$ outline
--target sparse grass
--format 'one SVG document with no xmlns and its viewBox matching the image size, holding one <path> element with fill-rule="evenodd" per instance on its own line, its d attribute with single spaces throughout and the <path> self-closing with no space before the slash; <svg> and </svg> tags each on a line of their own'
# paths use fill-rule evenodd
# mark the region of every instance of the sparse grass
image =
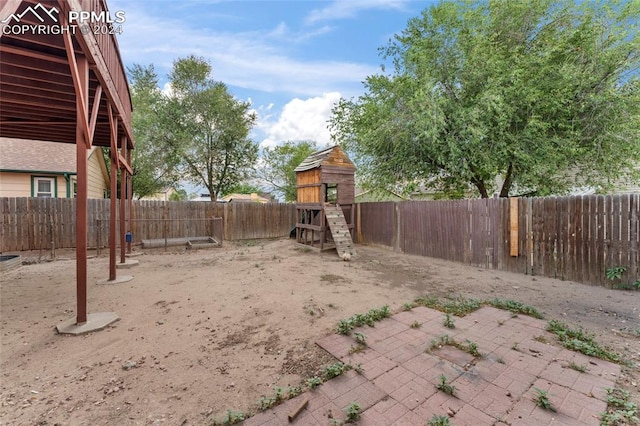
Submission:
<svg viewBox="0 0 640 426">
<path fill-rule="evenodd" d="M 428 296 L 425 296 L 414 299 L 413 306 L 423 306 L 461 317 L 477 310 L 483 306 L 491 306 L 512 312 L 514 318 L 519 314 L 523 314 L 531 316 L 535 318 L 542 319 L 543 315 L 534 307 L 512 300 L 505 300 L 497 298 L 486 300 L 481 300 L 459 296 L 454 298 L 450 297 L 442 299 Z"/>
<path fill-rule="evenodd" d="M 599 345 L 594 339 L 593 335 L 587 333 L 581 329 L 576 330 L 570 328 L 562 322 L 555 320 L 551 320 L 547 326 L 547 330 L 555 335 L 565 348 L 579 352 L 589 356 L 593 356 L 602 359 L 618 363 L 624 363 L 623 357 L 619 354 Z"/>
<path fill-rule="evenodd" d="M 569 368 L 582 373 L 586 372 L 587 368 L 587 366 L 583 364 L 578 364 L 572 361 L 566 366 Z"/>
<path fill-rule="evenodd" d="M 436 384 L 436 388 L 443 392 L 452 396 L 455 396 L 456 388 L 456 387 L 451 384 L 448 379 L 445 375 L 440 375 L 440 380 L 438 384 Z"/>
<path fill-rule="evenodd" d="M 519 351 L 518 345 L 520 344 L 518 342 L 514 342 L 511 347 L 512 350 Z"/>
<path fill-rule="evenodd" d="M 548 398 L 548 391 L 543 390 L 536 388 L 534 388 L 536 392 L 536 396 L 534 397 L 533 401 L 538 407 L 554 412 L 558 411 L 551 403 Z"/>
<path fill-rule="evenodd" d="M 409 311 L 413 309 L 415 307 L 413 303 L 405 303 L 403 306 L 403 310 L 405 311 Z"/>
<path fill-rule="evenodd" d="M 350 347 L 348 353 L 351 354 L 357 353 L 361 352 L 366 349 L 366 345 L 356 344 Z"/>
<path fill-rule="evenodd" d="M 500 357 L 495 361 L 501 364 L 505 364 L 505 360 L 501 357 Z"/>
<path fill-rule="evenodd" d="M 222 426 L 233 425 L 238 423 L 244 420 L 248 417 L 244 413 L 232 410 L 228 410 L 222 419 L 212 419 L 210 424 L 213 426 Z"/>
<path fill-rule="evenodd" d="M 429 352 L 446 345 L 452 345 L 454 341 L 449 335 L 445 334 L 440 336 L 436 339 L 433 339 L 430 343 L 430 345 L 428 349 L 427 347 L 427 352 Z"/>
<path fill-rule="evenodd" d="M 533 340 L 538 341 L 538 342 L 546 344 L 549 343 L 546 337 L 547 336 L 542 335 L 538 335 L 533 338 Z"/>
<path fill-rule="evenodd" d="M 636 403 L 631 400 L 631 396 L 629 392 L 625 390 L 617 388 L 607 388 L 607 411 L 600 415 L 601 425 L 607 426 L 636 425 L 640 424 L 640 419 L 638 416 L 638 407 Z"/>
<path fill-rule="evenodd" d="M 451 425 L 449 417 L 447 416 L 433 415 L 429 421 L 428 420 L 427 426 L 449 426 Z"/>
<path fill-rule="evenodd" d="M 336 327 L 336 333 L 345 335 L 349 335 L 354 328 L 365 325 L 374 326 L 376 322 L 388 317 L 391 315 L 389 307 L 386 305 L 378 309 L 372 309 L 364 314 L 356 314 L 346 320 L 344 319 L 339 321 Z"/>
<path fill-rule="evenodd" d="M 511 311 L 512 313 L 521 314 L 527 315 L 539 319 L 543 319 L 543 315 L 535 308 L 517 301 L 506 299 L 506 300 L 495 298 L 486 302 L 487 304 L 496 308 Z"/>
<path fill-rule="evenodd" d="M 478 300 L 472 299 L 468 299 L 462 296 L 459 296 L 455 298 L 448 297 L 448 298 L 441 299 L 434 297 L 423 297 L 415 298 L 414 305 L 423 306 L 441 311 L 445 313 L 456 315 L 461 317 L 480 308 L 481 306 Z"/>
<path fill-rule="evenodd" d="M 350 364 L 345 364 L 341 362 L 336 363 L 325 366 L 320 376 L 315 376 L 307 379 L 304 384 L 287 388 L 286 393 L 284 388 L 276 386 L 274 389 L 275 393 L 270 396 L 262 396 L 258 401 L 258 410 L 263 411 L 277 405 L 286 400 L 297 396 L 308 389 L 315 389 L 326 381 L 338 376 L 349 370 L 355 368 Z M 357 370 L 360 374 L 362 370 L 358 364 Z M 222 425 L 234 423 L 217 423 Z"/>
<path fill-rule="evenodd" d="M 354 333 L 354 337 L 356 341 L 359 345 L 366 346 L 367 346 L 366 339 L 366 335 L 362 333 L 356 332 Z"/>
<path fill-rule="evenodd" d="M 421 323 L 417 322 L 419 321 L 415 321 L 410 324 L 410 328 L 416 329 L 421 327 Z"/>
</svg>

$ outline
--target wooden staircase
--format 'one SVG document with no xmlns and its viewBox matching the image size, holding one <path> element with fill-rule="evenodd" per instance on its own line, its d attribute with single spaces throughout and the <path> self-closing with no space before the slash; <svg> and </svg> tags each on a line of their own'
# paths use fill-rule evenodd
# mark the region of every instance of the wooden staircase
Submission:
<svg viewBox="0 0 640 426">
<path fill-rule="evenodd" d="M 350 232 L 347 225 L 342 209 L 338 206 L 324 206 L 326 220 L 330 230 L 338 255 L 342 260 L 347 252 L 351 258 L 355 257 L 356 253 Z"/>
</svg>

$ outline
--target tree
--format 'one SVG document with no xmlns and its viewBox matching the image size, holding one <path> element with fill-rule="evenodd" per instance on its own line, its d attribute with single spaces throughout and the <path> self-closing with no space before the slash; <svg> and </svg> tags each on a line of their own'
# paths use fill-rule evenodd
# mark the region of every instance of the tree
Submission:
<svg viewBox="0 0 640 426">
<path fill-rule="evenodd" d="M 315 141 L 304 141 L 298 142 L 288 141 L 280 145 L 270 148 L 264 148 L 262 154 L 262 162 L 257 172 L 258 177 L 273 186 L 275 192 L 283 196 L 286 202 L 293 202 L 297 199 L 296 176 L 294 169 L 306 158 L 317 150 Z"/>
<path fill-rule="evenodd" d="M 180 159 L 180 168 L 184 177 L 195 183 L 204 185 L 208 190 L 213 201 L 230 187 L 245 180 L 257 159 L 258 146 L 247 136 L 256 119 L 255 114 L 250 111 L 250 104 L 236 99 L 229 93 L 226 85 L 211 78 L 211 65 L 201 58 L 190 56 L 174 62 L 172 71 L 169 76 L 171 92 L 167 97 L 165 108 L 171 128 L 167 130 L 165 147 Z"/>
<path fill-rule="evenodd" d="M 333 137 L 353 153 L 364 181 L 387 186 L 421 183 L 449 194 L 464 194 L 471 186 L 481 197 L 489 197 L 496 189 L 502 197 L 521 194 L 542 195 L 562 193 L 574 186 L 608 187 L 615 180 L 633 173 L 633 166 L 640 163 L 640 81 L 639 76 L 640 38 L 638 29 L 640 2 L 587 2 L 533 0 L 529 1 L 444 1 L 424 11 L 421 16 L 410 20 L 405 30 L 381 50 L 383 58 L 391 60 L 394 66 L 393 73 L 369 76 L 365 83 L 366 93 L 355 100 L 342 100 L 334 109 L 330 124 Z"/>
<path fill-rule="evenodd" d="M 168 126 L 165 115 L 163 96 L 158 87 L 158 78 L 152 64 L 146 67 L 135 64 L 127 70 L 129 77 L 133 110 L 132 117 L 132 126 L 135 142 L 135 148 L 132 155 L 133 175 L 133 193 L 139 198 L 159 192 L 172 185 L 179 179 L 175 176 L 176 157 L 172 156 L 173 151 L 165 149 L 163 143 L 165 130 Z"/>
<path fill-rule="evenodd" d="M 186 191 L 186 190 L 181 188 L 176 190 L 169 195 L 169 201 L 184 201 L 188 199 L 188 195 Z"/>
</svg>

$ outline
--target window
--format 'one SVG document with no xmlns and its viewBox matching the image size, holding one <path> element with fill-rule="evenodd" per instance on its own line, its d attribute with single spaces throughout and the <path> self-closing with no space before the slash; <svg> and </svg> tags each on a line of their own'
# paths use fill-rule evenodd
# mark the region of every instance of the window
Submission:
<svg viewBox="0 0 640 426">
<path fill-rule="evenodd" d="M 47 177 L 36 177 L 33 179 L 34 197 L 41 197 L 50 198 L 55 197 L 55 178 Z"/>
</svg>

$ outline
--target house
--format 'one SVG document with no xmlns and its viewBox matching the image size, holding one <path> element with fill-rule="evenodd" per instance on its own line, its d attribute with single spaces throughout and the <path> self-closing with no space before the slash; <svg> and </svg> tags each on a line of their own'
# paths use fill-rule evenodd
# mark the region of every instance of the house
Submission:
<svg viewBox="0 0 640 426">
<path fill-rule="evenodd" d="M 76 144 L 69 144 L 12 138 L 0 138 L 0 197 L 39 197 L 70 198 L 75 197 L 76 179 Z M 88 198 L 105 198 L 109 188 L 109 176 L 104 158 L 101 149 L 94 146 L 89 152 L 88 161 Z"/>
<path fill-rule="evenodd" d="M 243 194 L 233 193 L 222 197 L 221 201 L 231 203 L 248 202 L 265 203 L 269 203 L 271 200 L 265 197 L 261 196 L 256 193 L 247 194 Z"/>
<path fill-rule="evenodd" d="M 371 190 L 363 190 L 360 188 L 356 187 L 355 201 L 356 203 L 371 202 L 386 202 L 391 201 L 395 202 L 400 201 L 407 201 L 408 198 L 396 193 L 396 192 L 385 189 Z"/>
<path fill-rule="evenodd" d="M 147 195 L 141 198 L 141 200 L 158 201 L 170 201 L 171 199 L 172 194 L 176 193 L 176 190 L 172 187 L 167 187 L 160 190 L 160 191 L 153 194 Z"/>
</svg>

